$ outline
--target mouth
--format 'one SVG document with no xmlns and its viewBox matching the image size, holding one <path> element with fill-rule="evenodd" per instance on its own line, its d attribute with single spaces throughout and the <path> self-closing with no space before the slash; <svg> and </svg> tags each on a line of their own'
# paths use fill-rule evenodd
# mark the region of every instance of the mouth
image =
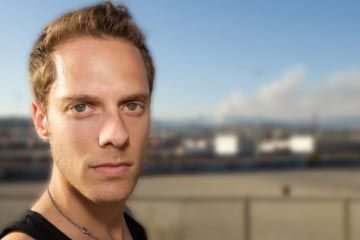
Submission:
<svg viewBox="0 0 360 240">
<path fill-rule="evenodd" d="M 92 169 L 97 173 L 103 176 L 110 177 L 117 177 L 129 172 L 134 164 L 130 162 L 123 162 L 119 163 L 107 163 L 90 166 L 91 170 Z"/>
</svg>

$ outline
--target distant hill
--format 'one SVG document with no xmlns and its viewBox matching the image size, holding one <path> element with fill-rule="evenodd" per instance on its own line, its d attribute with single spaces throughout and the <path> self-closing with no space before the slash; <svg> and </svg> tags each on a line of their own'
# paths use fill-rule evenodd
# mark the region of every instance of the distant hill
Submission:
<svg viewBox="0 0 360 240">
<path fill-rule="evenodd" d="M 235 117 L 227 119 L 220 123 L 218 123 L 206 117 L 196 117 L 189 119 L 170 120 L 154 119 L 152 121 L 152 129 L 156 130 L 159 129 L 172 129 L 193 128 L 211 128 L 237 126 L 274 126 L 293 127 L 310 128 L 314 126 L 314 124 L 319 128 L 332 129 L 336 130 L 337 129 L 356 129 L 360 130 L 360 117 L 341 117 L 324 119 L 320 119 L 316 121 L 298 121 L 276 120 L 260 118 L 251 118 Z M 33 127 L 33 124 L 30 118 L 22 117 L 11 117 L 1 118 L 0 116 L 0 129 L 5 129 L 11 127 Z"/>
<path fill-rule="evenodd" d="M 32 127 L 33 125 L 33 124 L 30 118 L 24 117 L 2 117 L 4 118 L 0 118 L 0 130 L 1 128 L 16 127 Z"/>
<path fill-rule="evenodd" d="M 197 118 L 174 121 L 167 121 L 156 119 L 154 119 L 152 123 L 154 129 L 161 128 L 181 128 L 185 126 L 202 127 L 227 127 L 236 125 L 239 126 L 274 126 L 293 127 L 308 128 L 312 128 L 316 125 L 317 128 L 326 129 L 347 129 L 349 130 L 356 129 L 360 130 L 360 117 L 343 117 L 323 119 L 309 121 L 293 120 L 277 120 L 261 118 L 252 118 L 235 117 L 227 119 L 220 123 L 215 122 L 205 118 Z"/>
</svg>

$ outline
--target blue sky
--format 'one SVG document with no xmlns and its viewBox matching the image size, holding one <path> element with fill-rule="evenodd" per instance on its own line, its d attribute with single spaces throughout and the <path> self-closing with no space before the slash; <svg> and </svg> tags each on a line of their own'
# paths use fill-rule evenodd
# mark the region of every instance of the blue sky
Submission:
<svg viewBox="0 0 360 240">
<path fill-rule="evenodd" d="M 293 1 L 289 0 L 267 1 L 192 1 L 188 0 L 176 1 L 155 0 L 149 1 L 125 0 L 135 19 L 143 29 L 147 36 L 149 46 L 155 58 L 157 74 L 153 105 L 153 117 L 160 119 L 185 119 L 203 116 L 219 121 L 232 116 L 308 119 L 315 113 L 325 117 L 360 116 L 360 108 L 355 105 L 360 104 L 360 35 L 360 1 Z M 0 9 L 0 25 L 2 32 L 0 40 L 0 77 L 2 85 L 0 92 L 0 116 L 17 115 L 29 115 L 29 106 L 31 95 L 27 81 L 27 62 L 30 49 L 39 32 L 50 20 L 67 10 L 91 4 L 98 1 L 28 1 L 22 0 L 3 3 Z"/>
</svg>

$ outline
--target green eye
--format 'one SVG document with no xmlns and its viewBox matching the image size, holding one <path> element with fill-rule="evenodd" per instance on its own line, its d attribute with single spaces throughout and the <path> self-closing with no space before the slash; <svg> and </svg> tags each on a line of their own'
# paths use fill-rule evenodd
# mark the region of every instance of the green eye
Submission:
<svg viewBox="0 0 360 240">
<path fill-rule="evenodd" d="M 75 111 L 80 113 L 85 111 L 86 107 L 86 104 L 78 104 L 74 106 Z"/>
</svg>

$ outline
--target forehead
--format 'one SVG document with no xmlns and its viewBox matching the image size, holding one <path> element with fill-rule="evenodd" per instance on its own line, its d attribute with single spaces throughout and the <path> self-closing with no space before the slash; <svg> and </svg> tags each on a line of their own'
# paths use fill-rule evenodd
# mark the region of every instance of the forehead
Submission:
<svg viewBox="0 0 360 240">
<path fill-rule="evenodd" d="M 81 91 L 83 95 L 89 93 L 94 94 L 101 94 L 105 92 L 111 92 L 115 90 L 119 93 L 122 91 L 142 91 L 148 92 L 149 88 L 144 63 L 139 50 L 129 42 L 121 39 L 103 39 L 91 37 L 78 37 L 67 41 L 56 48 L 53 55 L 56 71 L 56 79 L 50 91 L 50 98 L 52 92 L 59 97 L 63 95 L 75 94 Z"/>
</svg>

